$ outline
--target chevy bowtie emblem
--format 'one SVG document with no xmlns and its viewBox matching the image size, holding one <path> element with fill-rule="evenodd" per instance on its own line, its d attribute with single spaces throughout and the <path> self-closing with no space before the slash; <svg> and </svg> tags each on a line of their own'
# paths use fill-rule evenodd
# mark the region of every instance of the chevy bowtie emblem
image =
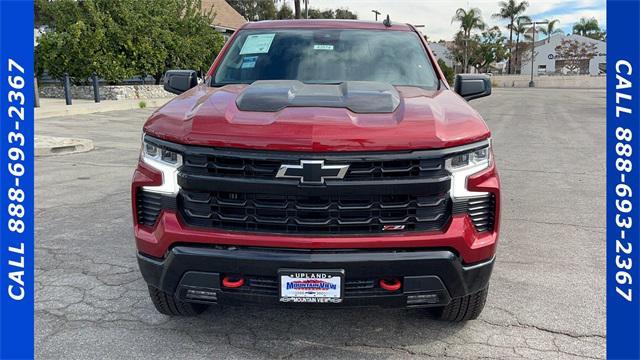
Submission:
<svg viewBox="0 0 640 360">
<path fill-rule="evenodd" d="M 299 165 L 282 164 L 276 176 L 278 178 L 293 178 L 300 179 L 300 182 L 306 184 L 324 184 L 325 179 L 343 179 L 350 165 L 325 165 L 323 160 L 301 160 Z"/>
</svg>

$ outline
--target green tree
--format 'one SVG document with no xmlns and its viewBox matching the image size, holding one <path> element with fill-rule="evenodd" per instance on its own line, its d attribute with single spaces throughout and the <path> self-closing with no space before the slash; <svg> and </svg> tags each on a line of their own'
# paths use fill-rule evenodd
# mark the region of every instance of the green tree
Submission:
<svg viewBox="0 0 640 360">
<path fill-rule="evenodd" d="M 346 9 L 335 9 L 337 10 L 329 9 L 321 10 L 314 8 L 308 8 L 308 18 L 311 19 L 357 19 L 357 15 Z"/>
<path fill-rule="evenodd" d="M 283 19 L 298 19 L 304 17 L 299 0 L 294 1 L 294 10 L 289 6 L 285 0 L 228 0 L 227 2 L 244 17 L 252 21 L 264 20 Z M 357 19 L 357 15 L 349 10 L 341 8 L 335 9 L 328 9 L 322 10 L 315 8 L 308 8 L 308 19 Z M 282 3 L 279 8 L 274 4 Z M 37 0 L 40 1 L 47 1 L 45 0 Z"/>
<path fill-rule="evenodd" d="M 510 0 L 506 1 L 501 1 L 499 4 L 500 8 L 499 12 L 493 15 L 493 17 L 509 20 L 509 23 L 507 27 L 510 31 L 509 40 L 509 53 L 508 70 L 508 74 L 511 74 L 511 57 L 511 47 L 513 43 L 513 32 L 514 24 L 516 20 L 520 15 L 524 13 L 529 4 L 527 1 L 517 2 L 514 0 Z"/>
<path fill-rule="evenodd" d="M 111 14 L 98 10 L 101 4 L 97 1 L 89 1 L 77 2 L 70 0 L 62 0 L 45 4 L 39 17 L 50 30 L 40 37 L 36 54 L 39 67 L 46 68 L 50 75 L 56 78 L 61 78 L 65 73 L 69 74 L 74 82 L 79 83 L 85 81 L 93 72 L 110 81 L 127 78 L 134 75 L 133 67 L 127 61 L 127 54 L 133 44 L 122 37 L 124 33 L 121 29 L 113 29 Z"/>
<path fill-rule="evenodd" d="M 469 64 L 477 63 L 475 57 L 478 53 L 478 45 L 480 42 L 480 38 L 477 34 L 467 37 L 461 29 L 455 35 L 452 44 L 448 48 L 455 63 L 460 64 L 468 63 Z M 463 73 L 467 71 L 463 66 L 462 68 L 455 70 L 459 73 Z"/>
<path fill-rule="evenodd" d="M 323 13 L 319 9 L 313 8 L 309 8 L 307 12 L 308 18 L 311 19 L 323 19 Z"/>
<path fill-rule="evenodd" d="M 531 38 L 531 35 L 527 35 L 526 33 L 531 30 L 531 26 L 527 25 L 532 21 L 528 16 L 525 15 L 517 17 L 513 27 L 511 30 L 516 34 L 515 52 L 514 50 L 515 58 L 512 65 L 516 70 L 513 72 L 517 72 L 517 70 L 520 66 L 519 61 L 519 53 L 521 34 L 525 38 Z"/>
<path fill-rule="evenodd" d="M 345 9 L 339 8 L 335 10 L 335 18 L 338 19 L 351 19 L 355 20 L 358 19 L 357 15 L 349 10 L 347 9 Z"/>
<path fill-rule="evenodd" d="M 460 8 L 456 10 L 455 15 L 452 20 L 452 22 L 460 22 L 460 27 L 464 36 L 463 40 L 465 41 L 465 55 L 463 61 L 463 71 L 466 72 L 468 71 L 469 58 L 468 57 L 469 52 L 467 44 L 471 37 L 471 32 L 475 29 L 481 30 L 485 28 L 485 23 L 483 22 L 480 10 L 476 8 L 472 8 L 467 10 Z"/>
<path fill-rule="evenodd" d="M 279 20 L 288 19 L 292 19 L 294 18 L 294 14 L 292 9 L 285 3 L 283 3 L 278 11 L 275 17 Z"/>
<path fill-rule="evenodd" d="M 333 10 L 329 9 L 324 10 L 320 10 L 315 8 L 309 8 L 308 11 L 308 18 L 311 19 L 335 19 L 335 14 Z"/>
<path fill-rule="evenodd" d="M 161 22 L 166 24 L 167 28 L 164 32 L 166 36 L 166 42 L 158 45 L 167 48 L 167 57 L 165 57 L 164 66 L 155 72 L 147 72 L 153 74 L 157 84 L 166 70 L 179 68 L 184 69 L 191 69 L 203 72 L 208 69 L 224 44 L 224 38 L 211 25 L 216 12 L 213 8 L 202 12 L 201 0 L 167 0 L 171 5 L 171 10 L 164 18 L 160 18 Z M 147 0 L 156 4 L 158 0 Z"/>
<path fill-rule="evenodd" d="M 558 18 L 553 20 L 547 20 L 548 22 L 549 23 L 544 26 L 540 27 L 538 30 L 546 36 L 547 36 L 547 43 L 549 43 L 552 36 L 556 34 L 561 34 L 563 33 L 562 29 L 557 28 L 556 26 L 559 22 Z"/>
<path fill-rule="evenodd" d="M 223 44 L 223 37 L 211 27 L 213 11 L 201 11 L 201 0 L 166 0 L 161 2 L 153 0 L 61 0 L 49 2 L 40 9 L 40 18 L 49 29 L 40 39 L 36 51 L 36 61 L 40 69 L 45 68 L 52 77 L 60 78 L 67 72 L 75 83 L 82 83 L 93 73 L 110 82 L 115 83 L 137 75 L 154 75 L 158 84 L 165 71 L 171 68 L 189 68 L 199 70 L 206 70 Z"/>
<path fill-rule="evenodd" d="M 455 80 L 455 73 L 453 69 L 447 65 L 446 64 L 444 60 L 438 58 L 437 62 L 444 75 L 446 79 L 449 84 L 453 84 Z"/>
<path fill-rule="evenodd" d="M 239 13 L 244 17 L 250 21 L 269 20 L 276 19 L 277 10 L 273 0 L 228 0 L 227 2 Z"/>
<path fill-rule="evenodd" d="M 335 14 L 334 10 L 331 9 L 321 10 L 321 19 L 335 19 Z"/>
<path fill-rule="evenodd" d="M 489 68 L 491 64 L 502 61 L 507 57 L 507 50 L 504 44 L 505 44 L 506 39 L 502 34 L 499 27 L 495 26 L 483 32 L 480 37 L 480 40 L 477 45 L 476 49 L 477 53 L 473 57 L 474 61 L 473 66 L 480 72 L 489 72 Z"/>
<path fill-rule="evenodd" d="M 257 11 L 258 17 L 254 20 L 271 20 L 276 18 L 276 9 L 275 5 L 273 1 L 266 0 L 262 0 L 257 2 Z"/>
<path fill-rule="evenodd" d="M 581 18 L 578 23 L 574 24 L 572 29 L 574 34 L 576 34 L 598 40 L 606 40 L 606 32 L 600 28 L 597 19 L 593 18 L 588 19 L 586 18 Z"/>
</svg>

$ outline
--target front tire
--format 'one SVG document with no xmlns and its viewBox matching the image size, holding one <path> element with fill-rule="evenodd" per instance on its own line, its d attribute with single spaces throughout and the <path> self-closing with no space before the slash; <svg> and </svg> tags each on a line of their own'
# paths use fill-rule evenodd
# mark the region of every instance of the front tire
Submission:
<svg viewBox="0 0 640 360">
<path fill-rule="evenodd" d="M 485 305 L 488 292 L 488 288 L 469 295 L 459 298 L 452 299 L 450 303 L 446 306 L 441 308 L 433 309 L 433 314 L 437 319 L 445 321 L 458 322 L 477 319 L 481 313 Z"/>
<path fill-rule="evenodd" d="M 172 295 L 164 292 L 152 286 L 148 286 L 149 294 L 153 304 L 158 312 L 165 315 L 172 316 L 195 316 L 205 311 L 209 305 L 184 302 L 177 299 Z"/>
</svg>

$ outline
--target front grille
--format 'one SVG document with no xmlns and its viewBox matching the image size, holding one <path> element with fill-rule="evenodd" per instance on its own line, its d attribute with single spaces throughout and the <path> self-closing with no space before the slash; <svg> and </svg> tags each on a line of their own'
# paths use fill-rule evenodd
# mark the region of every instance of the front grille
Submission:
<svg viewBox="0 0 640 360">
<path fill-rule="evenodd" d="M 445 159 L 451 153 L 442 150 L 382 153 L 312 153 L 223 149 L 180 145 L 178 151 L 183 155 L 183 164 L 177 177 L 181 190 L 177 198 L 179 214 L 187 225 L 236 231 L 290 234 L 316 234 L 320 235 L 390 233 L 412 231 L 441 231 L 451 219 L 450 174 L 444 167 Z M 336 165 L 349 165 L 348 170 L 342 180 L 328 177 L 324 183 L 305 184 L 295 177 L 276 177 L 282 165 L 300 165 L 302 160 L 321 160 L 325 166 Z"/>
<path fill-rule="evenodd" d="M 345 279 L 344 288 L 344 294 L 346 297 L 355 296 L 389 295 L 389 292 L 381 288 L 376 280 L 372 279 Z M 278 295 L 279 291 L 278 289 L 279 285 L 278 279 L 276 277 L 254 276 L 245 276 L 246 282 L 243 287 L 230 291 L 249 292 L 264 295 Z"/>
<path fill-rule="evenodd" d="M 234 156 L 222 152 L 217 154 L 195 154 L 191 153 L 185 154 L 183 170 L 191 174 L 260 179 L 274 179 L 281 164 L 299 164 L 299 159 L 285 156 L 277 160 L 269 160 L 261 158 L 244 157 Z M 356 158 L 339 161 L 326 159 L 325 164 L 329 165 L 336 164 L 350 164 L 349 168 L 343 180 L 392 179 L 430 177 L 443 172 L 443 163 L 441 159 L 397 159 L 370 161 L 360 159 Z"/>
<path fill-rule="evenodd" d="M 232 230 L 287 233 L 348 233 L 352 234 L 382 232 L 385 225 L 401 227 L 396 230 L 413 231 L 439 231 L 449 219 L 450 210 L 449 197 L 447 193 L 430 196 L 402 195 L 349 195 L 345 194 L 318 196 L 310 196 L 251 193 L 186 191 L 182 189 L 180 199 L 180 209 L 185 220 L 188 224 L 196 226 L 220 228 Z"/>
<path fill-rule="evenodd" d="M 161 211 L 163 204 L 163 196 L 159 194 L 145 191 L 140 189 L 136 192 L 136 197 L 137 219 L 139 224 L 149 226 L 153 226 L 155 223 Z"/>
</svg>

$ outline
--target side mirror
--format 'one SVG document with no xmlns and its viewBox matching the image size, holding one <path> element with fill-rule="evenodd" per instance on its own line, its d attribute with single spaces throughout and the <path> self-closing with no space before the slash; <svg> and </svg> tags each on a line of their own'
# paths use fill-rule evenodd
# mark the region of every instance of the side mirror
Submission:
<svg viewBox="0 0 640 360">
<path fill-rule="evenodd" d="M 195 71 L 191 70 L 170 70 L 166 72 L 164 79 L 164 90 L 176 94 L 180 94 L 196 86 L 198 82 L 197 75 Z"/>
<path fill-rule="evenodd" d="M 460 74 L 456 76 L 454 88 L 456 93 L 457 93 L 467 101 L 487 96 L 491 94 L 492 85 L 489 77 L 485 75 L 467 74 Z"/>
</svg>

